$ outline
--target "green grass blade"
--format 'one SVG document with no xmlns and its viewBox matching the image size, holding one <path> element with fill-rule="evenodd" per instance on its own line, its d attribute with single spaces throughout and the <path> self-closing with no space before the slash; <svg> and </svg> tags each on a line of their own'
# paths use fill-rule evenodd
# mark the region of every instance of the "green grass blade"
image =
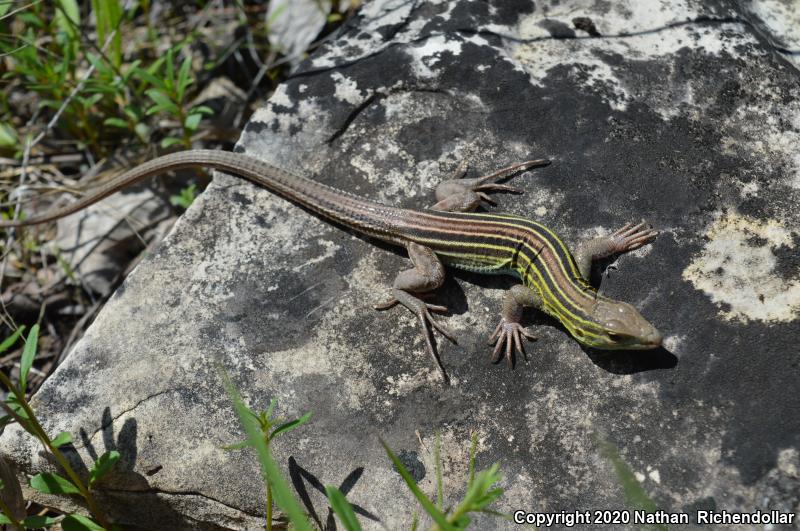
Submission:
<svg viewBox="0 0 800 531">
<path fill-rule="evenodd" d="M 18 339 L 25 329 L 25 325 L 22 325 L 10 336 L 3 341 L 0 345 L 0 353 L 4 352 L 14 344 L 15 344 Z"/>
<path fill-rule="evenodd" d="M 27 378 L 35 357 L 37 348 L 39 331 L 39 325 L 37 324 L 32 327 L 30 332 L 27 337 L 20 363 L 20 387 L 22 392 L 24 393 L 27 387 Z"/>
<path fill-rule="evenodd" d="M 250 412 L 249 408 L 245 405 L 238 391 L 226 371 L 220 366 L 220 372 L 224 386 L 233 404 L 234 408 L 247 435 L 250 445 L 255 449 L 262 468 L 262 474 L 271 487 L 277 504 L 287 515 L 294 529 L 298 531 L 313 531 L 302 508 L 292 493 L 286 481 L 274 460 L 261 432 L 258 422 Z"/>
<path fill-rule="evenodd" d="M 193 83 L 194 80 L 190 77 L 191 67 L 191 56 L 187 56 L 182 63 L 179 69 L 177 82 L 176 85 L 176 93 L 178 101 L 183 101 L 186 88 Z"/>
<path fill-rule="evenodd" d="M 309 412 L 301 417 L 292 421 L 287 422 L 276 428 L 270 435 L 270 440 L 280 434 L 287 432 L 296 428 L 309 421 L 313 413 Z"/>
<path fill-rule="evenodd" d="M 277 404 L 277 398 L 272 398 L 268 407 L 268 408 L 265 413 L 266 418 L 271 418 L 273 414 L 275 408 Z"/>
<path fill-rule="evenodd" d="M 62 31 L 68 35 L 71 40 L 77 38 L 80 25 L 80 9 L 76 0 L 57 0 L 57 8 L 54 17 L 57 27 Z"/>
<path fill-rule="evenodd" d="M 437 508 L 434 504 L 419 488 L 411 475 L 399 459 L 389 447 L 381 438 L 381 443 L 390 459 L 411 491 L 420 503 L 424 509 L 440 527 L 444 531 L 457 529 L 449 524 L 445 514 Z"/>
<path fill-rule="evenodd" d="M 334 512 L 339 518 L 342 524 L 347 531 L 361 531 L 361 527 L 358 521 L 355 513 L 352 507 L 342 492 L 334 486 L 327 485 L 325 488 L 330 505 Z"/>
<path fill-rule="evenodd" d="M 100 49 L 103 49 L 108 35 L 117 30 L 112 38 L 110 45 L 110 55 L 115 67 L 119 67 L 122 61 L 121 48 L 121 32 L 118 30 L 120 21 L 122 17 L 122 5 L 120 0 L 92 0 L 92 5 L 95 17 L 95 21 L 97 30 L 97 44 Z"/>
</svg>

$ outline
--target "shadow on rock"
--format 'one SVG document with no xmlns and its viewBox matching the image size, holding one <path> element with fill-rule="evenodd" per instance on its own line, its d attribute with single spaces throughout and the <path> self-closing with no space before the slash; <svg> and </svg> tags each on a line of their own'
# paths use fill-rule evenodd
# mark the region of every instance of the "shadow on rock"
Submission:
<svg viewBox="0 0 800 531">
<path fill-rule="evenodd" d="M 610 373 L 619 374 L 631 374 L 648 371 L 675 368 L 678 363 L 678 358 L 666 349 L 662 347 L 657 349 L 645 351 L 621 350 L 601 350 L 585 347 L 581 347 L 593 363 Z"/>
<path fill-rule="evenodd" d="M 288 464 L 290 477 L 295 490 L 310 516 L 320 529 L 337 529 L 332 509 L 327 504 L 327 498 L 325 488 L 322 482 L 312 473 L 298 464 L 294 457 L 289 457 Z M 346 496 L 355 485 L 361 477 L 364 471 L 364 467 L 356 467 L 343 481 L 337 488 Z M 324 525 L 316 510 L 310 494 L 306 486 L 306 482 L 321 495 L 327 511 L 327 515 Z M 351 504 L 354 512 L 375 522 L 381 522 L 377 516 L 352 501 L 348 500 Z"/>
<path fill-rule="evenodd" d="M 93 493 L 103 511 L 116 523 L 128 526 L 135 523 L 131 529 L 145 529 L 137 526 L 145 525 L 153 529 L 212 529 L 205 525 L 197 528 L 197 523 L 188 518 L 170 505 L 168 501 L 158 496 L 159 492 L 151 487 L 146 477 L 134 471 L 138 453 L 137 444 L 138 432 L 136 418 L 127 418 L 118 433 L 114 432 L 114 419 L 109 408 L 104 408 L 100 427 L 103 449 L 97 448 L 94 442 L 94 435 L 81 428 L 79 434 L 82 445 L 93 462 L 103 454 L 112 450 L 120 452 L 120 458 L 108 474 L 98 481 L 97 486 Z M 62 448 L 64 454 L 78 473 L 83 477 L 88 477 L 90 466 L 84 463 L 73 444 Z M 148 516 L 142 519 L 142 506 L 147 507 Z M 158 465 L 149 476 L 156 473 L 162 468 Z"/>
</svg>

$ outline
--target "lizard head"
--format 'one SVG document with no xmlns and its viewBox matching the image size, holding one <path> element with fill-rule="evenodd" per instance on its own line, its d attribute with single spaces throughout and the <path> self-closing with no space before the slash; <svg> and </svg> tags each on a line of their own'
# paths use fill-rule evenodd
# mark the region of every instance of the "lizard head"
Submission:
<svg viewBox="0 0 800 531">
<path fill-rule="evenodd" d="M 576 338 L 585 345 L 600 349 L 619 350 L 641 350 L 654 349 L 661 346 L 663 337 L 659 330 L 650 323 L 631 305 L 625 302 L 602 299 L 596 301 L 591 313 L 591 318 L 598 328 L 592 329 L 590 335 L 581 330 L 572 331 Z"/>
</svg>

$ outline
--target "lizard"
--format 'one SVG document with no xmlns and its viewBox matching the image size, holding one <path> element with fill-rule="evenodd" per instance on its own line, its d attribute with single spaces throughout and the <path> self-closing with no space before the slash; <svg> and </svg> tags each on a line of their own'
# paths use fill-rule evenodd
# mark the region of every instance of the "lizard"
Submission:
<svg viewBox="0 0 800 531">
<path fill-rule="evenodd" d="M 455 335 L 431 314 L 449 311 L 446 307 L 429 303 L 421 298 L 441 286 L 445 278 L 445 265 L 482 274 L 511 274 L 522 281 L 505 293 L 499 322 L 489 340 L 492 362 L 499 362 L 504 356 L 511 367 L 516 354 L 525 355 L 523 339 L 536 340 L 535 336 L 520 323 L 525 307 L 533 307 L 557 319 L 581 345 L 599 349 L 622 350 L 656 349 L 662 345 L 662 334 L 630 304 L 604 297 L 589 281 L 592 262 L 639 248 L 655 239 L 659 232 L 644 223 L 628 223 L 609 235 L 588 240 L 577 246 L 573 254 L 553 230 L 540 223 L 516 215 L 476 211 L 482 203 L 495 204 L 488 193 L 500 191 L 522 193 L 521 189 L 496 182 L 528 169 L 548 165 L 550 160 L 538 159 L 512 165 L 480 178 L 464 178 L 463 173 L 440 183 L 435 192 L 437 201 L 430 209 L 409 209 L 390 206 L 358 196 L 275 166 L 244 153 L 196 149 L 164 155 L 132 168 L 75 202 L 34 217 L 0 222 L 0 228 L 5 229 L 49 222 L 76 212 L 126 187 L 158 174 L 185 168 L 210 167 L 247 180 L 314 212 L 323 218 L 365 235 L 406 249 L 413 267 L 399 273 L 394 280 L 391 299 L 374 307 L 383 311 L 400 303 L 417 317 L 429 353 L 445 381 L 450 381 L 436 350 L 434 330 L 456 344 Z"/>
</svg>

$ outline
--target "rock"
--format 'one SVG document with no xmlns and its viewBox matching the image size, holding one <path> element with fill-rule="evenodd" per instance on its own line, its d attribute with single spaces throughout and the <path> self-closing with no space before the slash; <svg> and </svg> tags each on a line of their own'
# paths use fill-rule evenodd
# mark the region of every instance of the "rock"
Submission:
<svg viewBox="0 0 800 531">
<path fill-rule="evenodd" d="M 750 14 L 749 19 L 756 30 L 761 32 L 762 36 L 770 42 L 775 50 L 788 60 L 794 62 L 795 66 L 800 66 L 800 4 L 792 0 L 750 0 L 742 3 Z"/>
<path fill-rule="evenodd" d="M 424 492 L 434 495 L 434 434 L 442 436 L 445 499 L 451 505 L 464 494 L 471 431 L 479 434 L 477 469 L 501 462 L 505 495 L 492 508 L 501 511 L 576 511 L 630 508 L 614 466 L 599 451 L 598 440 L 610 442 L 659 508 L 673 512 L 766 510 L 799 511 L 797 456 L 800 434 L 798 379 L 800 199 L 798 71 L 757 30 L 750 11 L 732 3 L 677 0 L 655 2 L 551 2 L 370 2 L 337 37 L 306 61 L 250 121 L 237 147 L 282 167 L 298 169 L 327 184 L 402 207 L 431 205 L 433 186 L 467 159 L 475 176 L 530 157 L 550 157 L 554 164 L 514 179 L 527 194 L 498 196 L 499 209 L 540 219 L 572 244 L 632 220 L 647 219 L 663 232 L 654 244 L 618 260 L 603 280 L 603 294 L 631 302 L 666 334 L 666 349 L 622 354 L 583 349 L 551 320 L 530 314 L 540 338 L 513 370 L 489 363 L 486 342 L 511 279 L 453 273 L 434 299 L 454 312 L 443 320 L 458 334 L 459 347 L 439 340 L 440 353 L 454 383 L 443 387 L 426 353 L 414 318 L 405 311 L 374 312 L 397 272 L 408 266 L 403 252 L 357 238 L 246 182 L 222 175 L 177 224 L 163 245 L 136 268 L 71 354 L 35 396 L 34 404 L 48 432 L 72 431 L 81 462 L 114 448 L 124 457 L 103 485 L 104 500 L 120 523 L 156 529 L 252 528 L 263 523 L 263 488 L 253 454 L 221 450 L 243 436 L 221 384 L 214 363 L 225 365 L 252 408 L 262 410 L 276 397 L 279 415 L 291 418 L 313 410 L 311 422 L 273 442 L 276 456 L 321 523 L 330 516 L 325 501 L 308 480 L 349 487 L 347 498 L 391 528 L 406 527 L 417 505 L 380 447 L 380 435 L 412 468 Z M 1 440 L 2 455 L 28 474 L 47 467 L 34 442 L 13 428 Z M 507 522 L 479 514 L 476 529 L 506 528 Z"/>
<path fill-rule="evenodd" d="M 266 20 L 270 30 L 268 36 L 272 46 L 283 54 L 293 58 L 291 62 L 294 66 L 300 63 L 303 55 L 324 27 L 331 9 L 331 0 L 280 0 L 269 3 Z"/>
</svg>

